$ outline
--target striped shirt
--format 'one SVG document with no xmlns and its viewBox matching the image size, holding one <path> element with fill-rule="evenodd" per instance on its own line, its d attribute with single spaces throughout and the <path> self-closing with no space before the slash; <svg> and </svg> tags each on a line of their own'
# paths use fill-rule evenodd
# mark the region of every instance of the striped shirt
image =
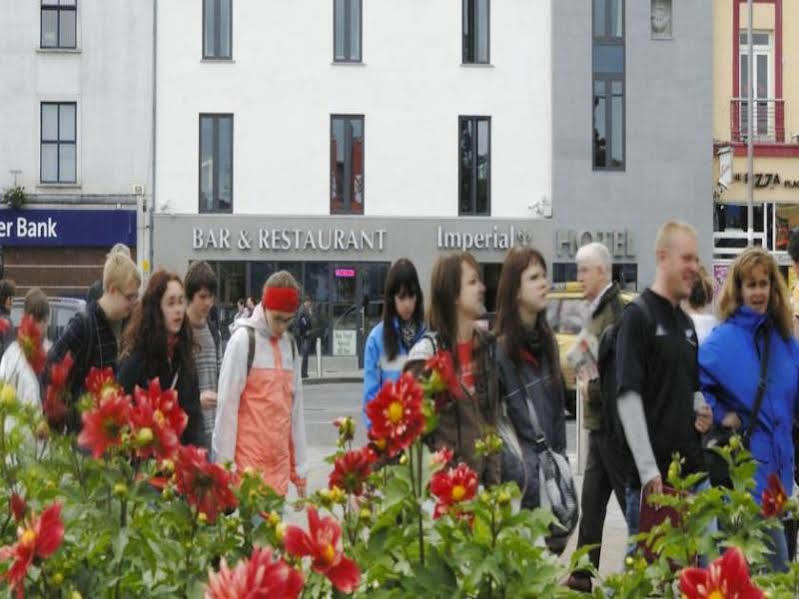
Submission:
<svg viewBox="0 0 799 599">
<path fill-rule="evenodd" d="M 195 365 L 198 377 L 200 393 L 207 390 L 217 392 L 218 378 L 221 362 L 221 356 L 215 344 L 214 339 L 207 322 L 199 326 L 193 325 L 193 334 L 195 343 L 198 347 L 195 351 Z M 216 408 L 203 408 L 203 414 L 207 439 L 210 441 L 214 426 Z"/>
</svg>

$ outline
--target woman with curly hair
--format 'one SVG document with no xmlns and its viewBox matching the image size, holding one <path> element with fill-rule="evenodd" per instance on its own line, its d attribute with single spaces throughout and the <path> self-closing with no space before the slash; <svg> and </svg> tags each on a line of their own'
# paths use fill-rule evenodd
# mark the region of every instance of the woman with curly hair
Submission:
<svg viewBox="0 0 799 599">
<path fill-rule="evenodd" d="M 153 378 L 158 379 L 163 390 L 174 389 L 177 393 L 180 406 L 188 414 L 188 425 L 181 438 L 181 443 L 203 447 L 207 445 L 199 396 L 199 384 L 193 356 L 193 343 L 190 324 L 186 316 L 186 299 L 182 281 L 176 274 L 158 270 L 151 277 L 141 302 L 136 306 L 123 337 L 123 358 L 119 368 L 118 381 L 127 393 L 132 393 L 135 386 L 146 389 Z"/>
<path fill-rule="evenodd" d="M 773 257 L 761 247 L 751 247 L 742 252 L 733 264 L 722 289 L 717 313 L 722 323 L 713 330 L 699 349 L 700 382 L 703 393 L 713 412 L 714 424 L 748 436 L 748 446 L 757 464 L 753 497 L 760 503 L 770 475 L 776 474 L 790 497 L 793 485 L 794 447 L 792 424 L 799 413 L 799 347 L 793 338 L 791 306 L 786 286 Z M 785 537 L 781 528 L 769 530 L 772 537 L 772 566 L 774 570 L 787 571 L 788 554 Z M 760 395 L 761 401 L 756 413 L 755 403 Z M 764 383 L 765 391 L 758 391 Z"/>
</svg>

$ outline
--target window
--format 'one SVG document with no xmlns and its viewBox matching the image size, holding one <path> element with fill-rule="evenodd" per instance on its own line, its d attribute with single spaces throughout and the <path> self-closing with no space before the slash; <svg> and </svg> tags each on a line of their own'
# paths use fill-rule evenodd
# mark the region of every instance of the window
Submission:
<svg viewBox="0 0 799 599">
<path fill-rule="evenodd" d="M 593 85 L 592 104 L 593 120 L 592 143 L 593 169 L 625 170 L 625 55 L 624 0 L 593 0 Z"/>
<path fill-rule="evenodd" d="M 40 178 L 42 183 L 76 183 L 76 176 L 77 155 L 76 148 L 76 103 L 64 103 L 42 102 L 41 107 L 41 125 Z"/>
<path fill-rule="evenodd" d="M 753 120 L 756 139 L 772 142 L 775 138 L 775 117 L 780 104 L 774 97 L 773 59 L 770 34 L 762 32 L 753 32 L 753 76 L 754 90 Z M 737 111 L 740 116 L 740 124 L 741 138 L 746 139 L 748 128 L 748 93 L 749 79 L 748 36 L 747 32 L 741 32 L 739 36 L 739 87 L 741 99 L 738 103 L 740 107 Z"/>
<path fill-rule="evenodd" d="M 490 177 L 491 173 L 490 154 L 491 149 L 490 138 L 490 117 L 463 116 L 459 118 L 459 215 L 490 215 Z"/>
<path fill-rule="evenodd" d="M 462 15 L 463 21 L 462 26 L 463 48 L 462 63 L 467 64 L 489 64 L 489 0 L 462 0 Z"/>
<path fill-rule="evenodd" d="M 334 62 L 362 62 L 362 0 L 334 0 Z"/>
<path fill-rule="evenodd" d="M 233 114 L 200 114 L 199 187 L 199 213 L 221 213 L 232 212 L 233 178 Z"/>
<path fill-rule="evenodd" d="M 364 214 L 364 117 L 360 115 L 332 115 L 331 120 L 331 135 L 330 139 L 331 149 L 331 201 L 330 210 L 331 214 Z"/>
<path fill-rule="evenodd" d="M 203 59 L 232 59 L 232 11 L 231 0 L 203 0 Z"/>
<path fill-rule="evenodd" d="M 63 48 L 72 49 L 76 48 L 76 0 L 42 0 L 41 7 L 41 20 L 40 43 L 41 48 Z"/>
</svg>

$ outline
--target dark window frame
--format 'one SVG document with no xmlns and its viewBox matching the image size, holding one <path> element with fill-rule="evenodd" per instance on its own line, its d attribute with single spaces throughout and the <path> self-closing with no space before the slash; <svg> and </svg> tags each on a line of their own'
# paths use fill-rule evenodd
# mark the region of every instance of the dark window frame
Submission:
<svg viewBox="0 0 799 599">
<path fill-rule="evenodd" d="M 77 49 L 77 8 L 78 0 L 75 0 L 74 5 L 62 5 L 60 0 L 53 0 L 54 4 L 46 5 L 40 0 L 40 48 L 45 49 Z M 74 20 L 75 27 L 74 36 L 75 41 L 73 45 L 63 45 L 61 42 L 61 11 L 67 11 L 74 12 L 75 17 Z M 57 35 L 56 33 L 57 41 L 56 45 L 44 45 L 43 27 L 44 21 L 43 17 L 45 12 L 56 12 Z"/>
<path fill-rule="evenodd" d="M 40 166 L 39 179 L 42 184 L 77 184 L 78 172 L 77 133 L 78 132 L 77 123 L 78 118 L 77 109 L 77 102 L 62 102 L 44 101 L 40 103 Z M 75 146 L 75 177 L 71 180 L 62 180 L 60 171 L 61 163 L 61 145 L 70 145 Z M 70 141 L 61 141 L 60 136 L 61 129 L 60 124 L 61 106 L 73 106 L 75 118 L 74 124 L 74 140 Z M 57 175 L 55 180 L 46 180 L 43 176 L 43 149 L 45 145 L 56 145 L 56 171 Z M 56 139 L 44 139 L 44 106 L 56 106 L 57 121 L 56 126 L 57 135 Z"/>
<path fill-rule="evenodd" d="M 345 17 L 350 17 L 353 2 L 357 2 L 357 9 L 359 13 L 358 50 L 357 58 L 349 56 L 352 38 L 352 32 L 349 26 L 351 22 L 351 18 L 344 18 L 344 45 L 346 58 L 338 58 L 336 54 L 337 26 L 337 15 L 336 0 L 333 0 L 333 63 L 345 63 L 358 64 L 363 62 L 363 0 L 348 0 L 345 10 Z"/>
<path fill-rule="evenodd" d="M 486 34 L 486 58 L 484 61 L 480 60 L 476 60 L 477 50 L 478 29 L 475 24 L 474 13 L 474 3 L 481 0 L 462 0 L 461 26 L 462 34 L 461 38 L 462 54 L 462 64 L 491 64 L 491 0 L 485 0 L 487 5 L 487 19 L 485 24 Z M 471 8 L 472 18 L 468 21 L 474 30 L 470 37 L 464 27 L 464 14 Z M 467 38 L 471 38 L 472 44 L 467 44 Z M 467 56 L 467 52 L 471 52 L 471 57 Z"/>
<path fill-rule="evenodd" d="M 233 113 L 200 113 L 198 120 L 198 205 L 200 214 L 224 214 L 233 213 L 234 193 L 234 146 L 235 134 Z M 231 122 L 230 167 L 230 177 L 231 183 L 229 207 L 221 207 L 219 200 L 219 184 L 220 180 L 219 173 L 220 164 L 219 123 L 222 118 L 229 118 Z M 212 208 L 207 210 L 202 200 L 202 126 L 204 118 L 209 118 L 213 120 L 213 138 L 212 142 L 213 166 Z"/>
<path fill-rule="evenodd" d="M 232 30 L 233 18 L 233 11 L 232 0 L 203 0 L 202 5 L 202 25 L 201 32 L 202 54 L 203 60 L 211 60 L 228 61 L 232 60 L 233 40 Z M 221 2 L 225 2 L 229 4 L 229 17 L 228 32 L 230 43 L 229 53 L 226 55 L 221 55 L 219 51 L 221 44 L 221 27 L 218 25 L 220 21 Z M 214 20 L 217 25 L 214 29 L 213 54 L 206 46 L 205 36 L 206 26 L 206 4 L 213 1 L 214 7 Z"/>
<path fill-rule="evenodd" d="M 350 168 L 344 168 L 343 175 L 344 179 L 342 183 L 342 202 L 345 206 L 338 210 L 333 210 L 333 196 L 331 192 L 329 199 L 330 203 L 330 214 L 357 215 L 365 215 L 365 114 L 351 114 L 335 113 L 330 116 L 329 136 L 330 150 L 330 156 L 329 169 L 335 169 L 336 157 L 333 153 L 334 124 L 337 119 L 344 119 L 348 121 L 360 120 L 361 124 L 362 147 L 361 154 L 362 165 L 361 200 L 361 212 L 352 212 L 353 195 L 352 166 L 351 162 L 352 152 L 352 137 L 348 136 L 345 141 L 344 156 L 350 159 Z M 328 178 L 331 186 L 335 172 L 328 172 Z M 350 127 L 345 127 L 345 131 L 349 131 Z"/>
<path fill-rule="evenodd" d="M 605 30 L 599 35 L 596 30 L 596 21 L 594 13 L 596 2 L 592 0 L 591 4 L 592 42 L 591 114 L 591 128 L 589 138 L 592 171 L 615 171 L 622 172 L 626 171 L 626 23 L 626 0 L 618 0 L 621 13 L 621 36 L 606 35 L 610 28 L 611 4 L 612 0 L 603 0 L 605 11 Z M 594 140 L 595 82 L 605 82 L 605 146 L 606 166 L 600 166 L 596 165 Z M 622 156 L 621 165 L 617 166 L 609 165 L 613 151 L 611 139 L 613 123 L 612 114 L 613 82 L 620 82 L 622 87 L 621 96 L 622 109 L 621 114 L 621 134 Z M 603 47 L 616 47 L 622 49 L 622 63 L 620 72 L 603 72 L 594 70 L 597 49 Z"/>
<path fill-rule="evenodd" d="M 458 216 L 491 216 L 492 200 L 492 142 L 492 117 L 483 115 L 459 115 L 458 122 Z M 463 172 L 463 162 L 461 154 L 461 135 L 462 123 L 467 120 L 473 121 L 473 127 L 476 136 L 478 131 L 477 123 L 485 120 L 488 124 L 488 131 L 487 200 L 487 208 L 485 213 L 477 213 L 477 179 L 478 163 L 477 158 L 479 141 L 474 139 L 474 159 L 471 167 L 472 191 L 470 201 L 470 211 L 465 213 L 462 209 L 463 204 L 461 195 L 462 191 L 461 183 Z"/>
</svg>

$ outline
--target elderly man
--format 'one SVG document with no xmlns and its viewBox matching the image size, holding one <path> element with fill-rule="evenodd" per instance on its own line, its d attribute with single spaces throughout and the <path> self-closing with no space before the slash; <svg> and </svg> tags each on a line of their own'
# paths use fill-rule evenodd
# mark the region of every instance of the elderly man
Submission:
<svg viewBox="0 0 799 599">
<path fill-rule="evenodd" d="M 590 551 L 589 556 L 594 566 L 599 568 L 602 535 L 607 506 L 611 493 L 615 493 L 623 513 L 625 509 L 625 482 L 615 454 L 608 446 L 606 434 L 603 428 L 599 379 L 589 381 L 586 373 L 578 373 L 578 381 L 583 403 L 583 425 L 589 432 L 589 448 L 581 495 L 582 513 L 578 536 L 578 548 L 587 545 L 597 545 Z M 588 317 L 584 332 L 598 339 L 606 327 L 615 323 L 620 316 L 623 308 L 618 285 L 611 282 L 611 258 L 608 250 L 602 243 L 591 243 L 580 248 L 576 256 L 578 280 L 583 286 L 584 298 L 590 302 Z M 574 590 L 590 592 L 592 584 L 589 574 L 583 571 L 575 571 L 566 584 Z"/>
</svg>

